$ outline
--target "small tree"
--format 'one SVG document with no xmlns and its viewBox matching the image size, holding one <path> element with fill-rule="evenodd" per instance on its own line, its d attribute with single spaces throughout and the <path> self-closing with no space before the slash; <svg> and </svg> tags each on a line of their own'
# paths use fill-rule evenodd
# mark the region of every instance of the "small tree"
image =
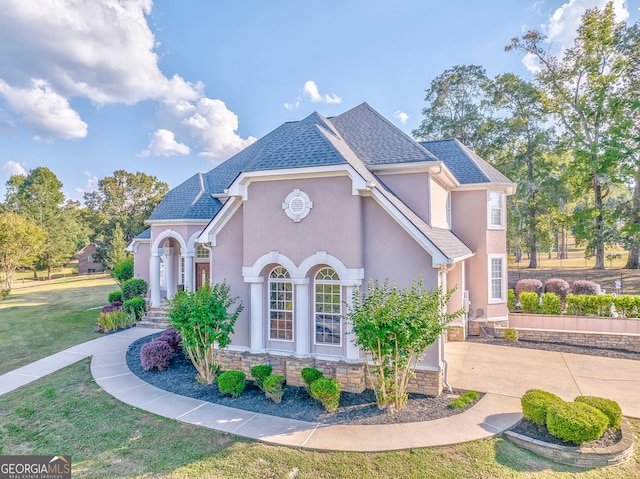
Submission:
<svg viewBox="0 0 640 479">
<path fill-rule="evenodd" d="M 374 390 L 379 408 L 392 412 L 405 406 L 408 398 L 407 388 L 410 378 L 415 377 L 415 369 L 426 348 L 435 342 L 444 331 L 451 320 L 463 314 L 463 309 L 451 314 L 445 312 L 447 303 L 453 290 L 445 292 L 439 289 L 430 292 L 425 290 L 421 280 L 414 280 L 410 288 L 399 289 L 393 284 L 370 281 L 367 294 L 361 294 L 357 289 L 354 293 L 353 303 L 348 312 L 348 319 L 357 338 L 354 342 L 364 350 L 366 357 L 365 366 L 370 377 L 375 378 Z"/>
<path fill-rule="evenodd" d="M 169 316 L 171 325 L 182 335 L 182 347 L 188 354 L 198 372 L 197 381 L 206 384 L 212 384 L 220 368 L 217 356 L 218 351 L 227 347 L 231 343 L 230 336 L 234 330 L 235 323 L 244 306 L 240 303 L 232 312 L 232 307 L 239 297 L 231 297 L 229 284 L 224 282 L 210 286 L 204 286 L 195 292 L 189 291 L 180 291 L 169 302 Z"/>
<path fill-rule="evenodd" d="M 126 281 L 133 278 L 134 272 L 134 260 L 131 258 L 127 258 L 115 264 L 110 272 L 111 277 L 119 284 L 121 288 Z"/>
</svg>

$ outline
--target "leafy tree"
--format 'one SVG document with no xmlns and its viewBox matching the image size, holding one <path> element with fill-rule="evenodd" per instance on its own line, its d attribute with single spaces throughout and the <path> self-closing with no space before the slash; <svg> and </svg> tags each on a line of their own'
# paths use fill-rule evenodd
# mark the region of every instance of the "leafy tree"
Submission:
<svg viewBox="0 0 640 479">
<path fill-rule="evenodd" d="M 112 236 L 106 244 L 104 254 L 104 264 L 109 268 L 114 268 L 114 266 L 122 263 L 128 259 L 129 255 L 126 250 L 127 245 L 122 228 L 121 228 L 119 223 L 116 223 Z"/>
<path fill-rule="evenodd" d="M 487 118 L 488 106 L 485 87 L 487 80 L 485 68 L 475 65 L 458 65 L 446 70 L 432 81 L 430 87 L 426 91 L 425 101 L 429 104 L 422 111 L 424 118 L 419 127 L 411 132 L 414 137 L 424 140 L 436 140 L 453 137 L 458 139 L 467 146 L 478 148 L 486 141 Z"/>
<path fill-rule="evenodd" d="M 132 173 L 122 170 L 116 170 L 113 175 L 100 180 L 96 191 L 84 194 L 85 206 L 85 219 L 92 229 L 91 239 L 98 247 L 97 255 L 101 260 L 105 259 L 106 250 L 118 223 L 122 229 L 125 243 L 129 243 L 133 238 L 145 229 L 144 221 L 149 217 L 158 204 L 164 197 L 168 191 L 168 185 L 155 177 L 140 172 Z"/>
<path fill-rule="evenodd" d="M 374 389 L 379 409 L 387 409 L 391 412 L 405 406 L 408 398 L 407 388 L 410 379 L 414 377 L 417 365 L 427 347 L 435 342 L 444 331 L 451 320 L 463 314 L 463 309 L 451 314 L 445 313 L 447 303 L 453 290 L 445 292 L 441 290 L 425 291 L 421 280 L 413 282 L 410 288 L 399 289 L 395 286 L 370 280 L 367 294 L 361 294 L 358 289 L 354 291 L 353 302 L 347 314 L 356 338 L 355 343 L 362 348 L 366 356 L 365 366 L 370 377 L 375 378 Z"/>
<path fill-rule="evenodd" d="M 573 176 L 580 180 L 578 184 L 582 191 L 591 191 L 593 195 L 593 206 L 586 216 L 590 221 L 587 231 L 590 247 L 596 254 L 596 268 L 604 269 L 605 246 L 608 240 L 605 222 L 605 217 L 611 213 L 606 206 L 606 199 L 612 185 L 619 181 L 622 152 L 619 140 L 626 121 L 621 92 L 622 79 L 629 64 L 619 50 L 625 28 L 624 22 L 616 23 L 612 3 L 610 2 L 601 10 L 596 8 L 586 11 L 582 18 L 573 47 L 566 50 L 560 58 L 553 56 L 544 48 L 545 38 L 540 32 L 530 31 L 521 38 L 514 38 L 506 50 L 515 50 L 531 55 L 537 59 L 540 67 L 536 79 L 547 95 L 546 107 L 560 120 L 566 147 L 574 152 L 574 161 L 569 165 Z"/>
<path fill-rule="evenodd" d="M 121 288 L 126 281 L 133 278 L 134 272 L 134 260 L 131 258 L 127 258 L 114 264 L 113 268 L 110 272 L 111 277 L 114 278 Z"/>
<path fill-rule="evenodd" d="M 181 334 L 183 348 L 188 354 L 198 373 L 198 381 L 204 384 L 212 384 L 220 369 L 218 354 L 219 350 L 226 348 L 231 342 L 230 336 L 233 332 L 235 323 L 243 307 L 242 302 L 233 310 L 233 306 L 239 298 L 231 296 L 229 285 L 225 282 L 211 286 L 205 285 L 195 292 L 189 291 L 179 291 L 169 302 L 169 316 L 172 327 Z"/>
<path fill-rule="evenodd" d="M 13 283 L 13 276 L 17 268 L 32 263 L 37 256 L 45 241 L 45 232 L 35 224 L 35 222 L 17 214 L 12 212 L 0 214 L 0 284 L 7 288 L 11 288 Z"/>
</svg>

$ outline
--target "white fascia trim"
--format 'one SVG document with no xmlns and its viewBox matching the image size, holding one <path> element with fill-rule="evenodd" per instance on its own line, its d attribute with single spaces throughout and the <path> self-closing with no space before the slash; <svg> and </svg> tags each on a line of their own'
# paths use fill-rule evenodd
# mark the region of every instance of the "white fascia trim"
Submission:
<svg viewBox="0 0 640 479">
<path fill-rule="evenodd" d="M 377 173 L 379 172 L 387 174 L 417 173 L 420 172 L 428 172 L 433 168 L 439 167 L 441 163 L 438 159 L 431 161 L 424 161 L 400 163 L 396 163 L 375 165 L 371 165 L 369 168 L 372 172 Z"/>
<path fill-rule="evenodd" d="M 143 224 L 153 227 L 153 226 L 170 225 L 205 225 L 207 224 L 209 220 L 205 219 L 192 220 L 178 219 L 169 219 L 165 220 L 145 220 Z"/>
<path fill-rule="evenodd" d="M 197 238 L 195 242 L 200 243 L 211 243 L 212 246 L 216 246 L 216 241 L 217 235 L 234 215 L 242 204 L 242 199 L 238 197 L 231 197 L 223 206 L 203 230 Z"/>
<path fill-rule="evenodd" d="M 422 232 L 403 215 L 400 212 L 378 189 L 372 189 L 372 196 L 383 208 L 386 212 L 392 216 L 401 227 L 431 255 L 432 259 L 432 266 L 435 268 L 442 264 L 450 264 L 452 261 L 443 254 Z"/>
<path fill-rule="evenodd" d="M 312 167 L 294 168 L 269 170 L 249 171 L 241 173 L 231 185 L 228 189 L 228 196 L 241 197 L 243 201 L 248 199 L 248 188 L 249 184 L 255 181 L 268 181 L 288 179 L 296 179 L 326 177 L 339 176 L 349 176 L 353 183 L 352 192 L 353 195 L 358 195 L 361 190 L 367 190 L 367 185 L 364 179 L 359 175 L 355 171 L 351 166 L 346 164 L 331 165 Z"/>
<path fill-rule="evenodd" d="M 125 249 L 125 251 L 133 252 L 137 252 L 137 249 L 140 244 L 146 243 L 150 243 L 150 239 L 149 238 L 145 238 L 139 239 L 134 238 Z"/>
<path fill-rule="evenodd" d="M 452 189 L 452 191 L 464 191 L 487 190 L 500 190 L 504 191 L 507 196 L 513 195 L 516 191 L 517 185 L 512 183 L 477 183 L 473 184 L 467 184 L 458 186 Z"/>
</svg>

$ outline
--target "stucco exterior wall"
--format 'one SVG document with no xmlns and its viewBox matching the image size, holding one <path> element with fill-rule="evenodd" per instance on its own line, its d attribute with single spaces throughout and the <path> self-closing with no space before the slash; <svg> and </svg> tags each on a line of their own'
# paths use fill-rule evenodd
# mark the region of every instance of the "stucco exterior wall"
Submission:
<svg viewBox="0 0 640 479">
<path fill-rule="evenodd" d="M 134 272 L 135 278 L 143 279 L 149 283 L 149 272 L 150 246 L 150 242 L 138 244 L 137 249 L 134 256 Z"/>
<path fill-rule="evenodd" d="M 427 173 L 390 174 L 381 172 L 377 174 L 385 184 L 424 221 L 429 223 L 429 177 Z"/>
<path fill-rule="evenodd" d="M 430 203 L 429 201 L 430 211 L 430 225 L 434 227 L 445 228 L 450 228 L 447 208 L 448 198 L 449 194 L 447 188 L 440 183 L 436 177 L 431 176 L 429 179 Z"/>
</svg>

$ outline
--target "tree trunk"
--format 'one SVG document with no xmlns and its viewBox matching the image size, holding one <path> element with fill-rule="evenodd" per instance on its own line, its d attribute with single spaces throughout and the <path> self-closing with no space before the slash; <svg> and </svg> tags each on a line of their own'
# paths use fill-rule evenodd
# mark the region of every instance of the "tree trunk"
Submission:
<svg viewBox="0 0 640 479">
<path fill-rule="evenodd" d="M 51 280 L 51 269 L 49 266 L 47 269 L 47 279 L 50 280 Z"/>
<path fill-rule="evenodd" d="M 635 180 L 635 186 L 632 201 L 632 210 L 630 219 L 630 223 L 640 226 L 640 165 L 638 165 L 636 169 Z M 624 268 L 631 269 L 640 269 L 640 244 L 636 242 L 630 246 L 628 261 Z M 634 236 L 636 240 L 640 233 L 635 233 Z"/>
<path fill-rule="evenodd" d="M 537 249 L 537 221 L 535 199 L 536 192 L 534 180 L 533 157 L 530 153 L 527 156 L 528 184 L 527 186 L 529 190 L 528 199 L 528 211 L 529 215 L 528 220 L 528 225 L 527 246 L 530 260 L 528 268 L 538 268 Z"/>
<path fill-rule="evenodd" d="M 37 269 L 35 265 L 33 267 L 33 279 L 36 280 L 38 279 L 37 273 Z"/>
<path fill-rule="evenodd" d="M 594 269 L 605 269 L 605 251 L 603 233 L 603 205 L 602 188 L 598 179 L 594 177 L 593 183 L 595 206 L 598 212 L 595 221 L 594 236 L 593 241 L 596 259 Z"/>
</svg>

